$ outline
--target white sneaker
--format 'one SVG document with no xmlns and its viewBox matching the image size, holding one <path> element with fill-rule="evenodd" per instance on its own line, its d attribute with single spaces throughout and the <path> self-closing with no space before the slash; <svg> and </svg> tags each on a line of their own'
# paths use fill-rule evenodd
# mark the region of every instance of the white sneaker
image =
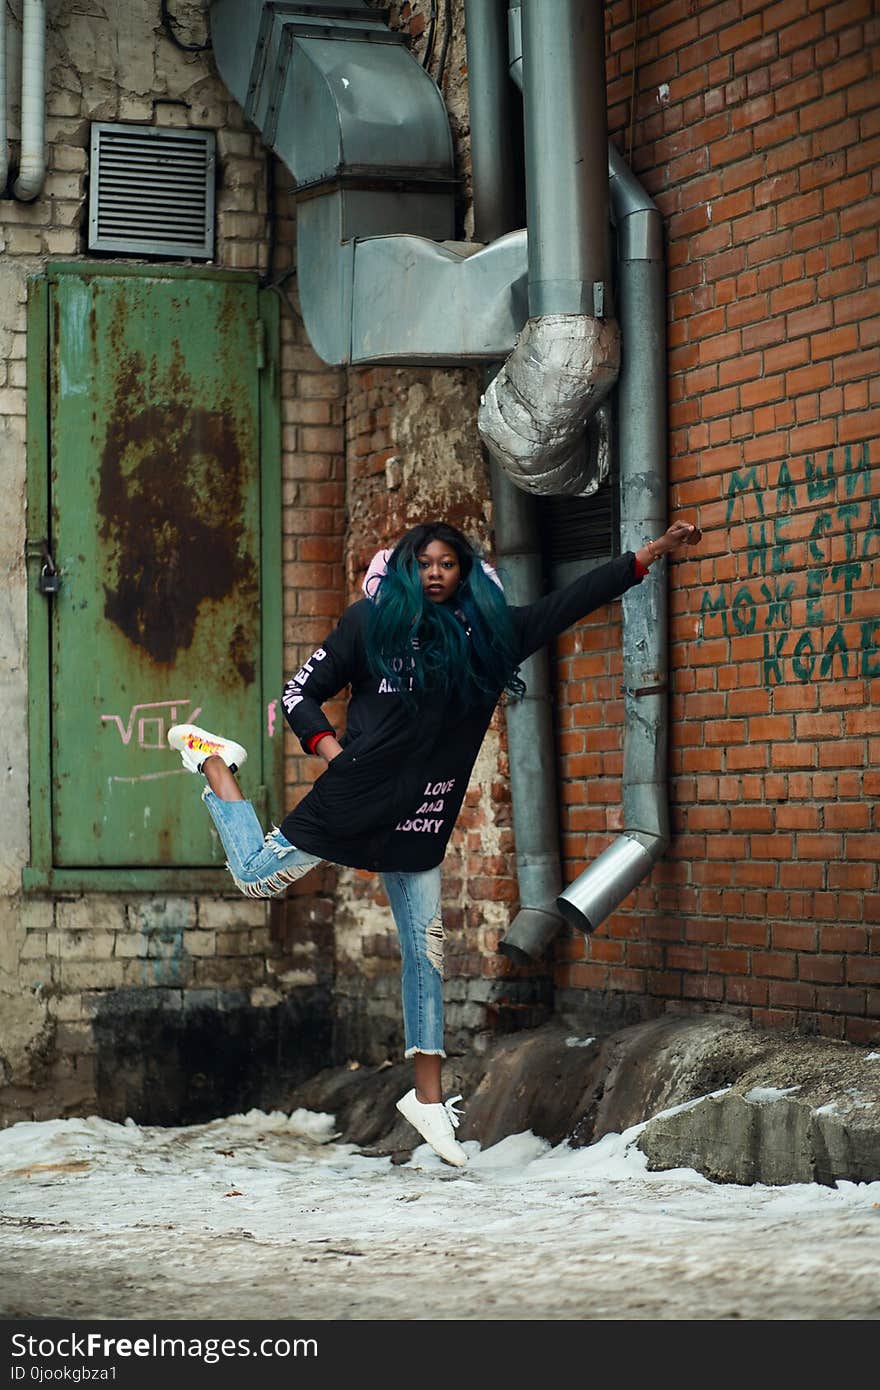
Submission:
<svg viewBox="0 0 880 1390">
<path fill-rule="evenodd" d="M 458 1126 L 460 1111 L 454 1110 L 454 1102 L 463 1099 L 460 1095 L 441 1103 L 426 1104 L 418 1101 L 414 1087 L 397 1102 L 397 1108 L 421 1135 L 435 1152 L 448 1163 L 461 1167 L 467 1164 L 467 1154 L 455 1138 L 454 1131 Z"/>
<path fill-rule="evenodd" d="M 196 773 L 201 772 L 203 762 L 210 755 L 218 755 L 233 772 L 237 771 L 247 759 L 247 750 L 238 743 L 213 734 L 191 724 L 174 725 L 168 732 L 167 739 L 169 746 L 180 753 L 185 767 L 188 771 Z"/>
</svg>

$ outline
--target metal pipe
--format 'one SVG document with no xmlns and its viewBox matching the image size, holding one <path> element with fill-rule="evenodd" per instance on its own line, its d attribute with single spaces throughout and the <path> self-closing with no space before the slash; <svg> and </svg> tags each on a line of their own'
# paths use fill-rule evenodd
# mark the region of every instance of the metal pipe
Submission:
<svg viewBox="0 0 880 1390">
<path fill-rule="evenodd" d="M 5 196 L 9 165 L 7 102 L 7 58 L 6 54 L 7 36 L 7 25 L 6 4 L 1 4 L 0 9 L 0 198 Z"/>
<path fill-rule="evenodd" d="M 556 0 L 552 7 L 537 0 L 523 0 L 522 21 L 530 317 L 513 352 L 483 396 L 477 424 L 485 445 L 518 487 L 539 494 L 580 495 L 591 489 L 584 479 L 581 444 L 585 423 L 616 381 L 619 362 L 619 334 L 613 318 L 608 276 L 609 244 L 606 165 L 607 151 L 603 10 L 600 0 Z"/>
<path fill-rule="evenodd" d="M 516 228 L 515 175 L 510 128 L 513 119 L 507 71 L 507 46 L 504 29 L 507 0 L 464 0 L 472 179 L 472 192 L 475 240 L 486 244 Z"/>
<path fill-rule="evenodd" d="M 522 68 L 523 64 L 522 51 L 522 0 L 509 0 L 508 7 L 508 68 L 510 76 L 521 91 L 523 87 Z"/>
<path fill-rule="evenodd" d="M 606 296 L 609 235 L 607 200 L 607 124 L 604 70 L 603 7 L 599 0 L 560 0 L 548 7 L 545 0 L 526 0 L 522 7 L 527 220 L 529 257 L 529 317 L 560 314 L 602 317 L 605 310 L 595 308 L 595 286 Z"/>
<path fill-rule="evenodd" d="M 532 963 L 563 925 L 554 903 L 562 887 L 549 658 L 544 648 L 523 664 L 526 696 L 505 706 L 516 865 L 520 907 L 498 947 L 500 953 L 520 963 Z M 508 47 L 505 29 L 506 0 L 465 0 L 465 10 L 475 238 L 484 244 L 506 234 L 515 224 L 514 174 L 510 128 L 513 117 L 507 62 Z M 496 558 L 510 603 L 527 604 L 543 593 L 543 567 L 534 498 L 516 487 L 493 459 L 490 468 Z M 487 385 L 500 364 L 488 368 L 484 379 Z"/>
<path fill-rule="evenodd" d="M 24 0 L 22 48 L 21 148 L 19 172 L 13 187 L 13 197 L 23 201 L 31 201 L 39 195 L 44 184 L 46 171 L 45 123 L 45 0 Z"/>
<path fill-rule="evenodd" d="M 563 883 L 560 857 L 552 693 L 548 652 L 543 648 L 523 663 L 522 674 L 527 687 L 525 697 L 505 704 L 515 849 L 520 908 L 498 947 L 499 952 L 520 963 L 530 963 L 540 957 L 563 923 L 555 904 Z M 515 604 L 532 603 L 543 591 L 543 572 L 534 499 L 513 486 L 497 463 L 491 462 L 496 557 L 509 599 Z"/>
<path fill-rule="evenodd" d="M 667 580 L 665 560 L 659 561 L 640 584 L 623 596 L 624 711 L 623 832 L 559 897 L 556 904 L 566 920 L 586 933 L 594 931 L 648 874 L 669 843 L 667 780 L 668 716 L 667 685 Z M 665 287 L 661 217 L 613 147 L 609 147 L 610 194 L 618 230 L 620 315 L 624 351 L 618 391 L 622 549 L 636 549 L 666 528 L 667 461 Z"/>
</svg>

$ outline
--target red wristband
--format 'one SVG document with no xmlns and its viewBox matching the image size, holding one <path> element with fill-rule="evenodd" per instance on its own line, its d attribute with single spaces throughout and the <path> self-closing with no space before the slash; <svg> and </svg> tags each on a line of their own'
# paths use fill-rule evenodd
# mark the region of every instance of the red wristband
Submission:
<svg viewBox="0 0 880 1390">
<path fill-rule="evenodd" d="M 648 568 L 635 555 L 634 560 L 634 566 L 635 576 L 638 581 L 640 581 L 649 573 Z"/>
</svg>

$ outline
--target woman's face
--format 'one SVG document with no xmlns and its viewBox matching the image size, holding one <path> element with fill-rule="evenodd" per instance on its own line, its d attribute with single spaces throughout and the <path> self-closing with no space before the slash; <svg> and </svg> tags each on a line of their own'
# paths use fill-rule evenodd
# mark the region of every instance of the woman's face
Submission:
<svg viewBox="0 0 880 1390">
<path fill-rule="evenodd" d="M 423 591 L 432 602 L 441 603 L 451 598 L 458 589 L 461 578 L 461 569 L 456 551 L 445 542 L 435 539 L 427 544 L 418 554 L 417 559 Z"/>
</svg>

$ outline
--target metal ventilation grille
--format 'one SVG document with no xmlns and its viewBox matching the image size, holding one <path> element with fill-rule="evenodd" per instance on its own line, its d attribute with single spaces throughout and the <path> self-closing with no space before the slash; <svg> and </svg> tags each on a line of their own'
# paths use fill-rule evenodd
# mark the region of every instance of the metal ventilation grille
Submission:
<svg viewBox="0 0 880 1390">
<path fill-rule="evenodd" d="M 214 252 L 214 190 L 215 138 L 212 131 L 176 130 L 116 123 L 94 123 L 91 128 L 91 165 L 88 244 L 89 250 L 127 252 L 143 255 L 212 259 Z"/>
<path fill-rule="evenodd" d="M 609 558 L 619 552 L 619 537 L 617 519 L 617 486 L 609 481 L 589 497 L 546 497 L 539 500 L 539 513 L 546 561 L 551 567 L 575 561 Z"/>
</svg>

